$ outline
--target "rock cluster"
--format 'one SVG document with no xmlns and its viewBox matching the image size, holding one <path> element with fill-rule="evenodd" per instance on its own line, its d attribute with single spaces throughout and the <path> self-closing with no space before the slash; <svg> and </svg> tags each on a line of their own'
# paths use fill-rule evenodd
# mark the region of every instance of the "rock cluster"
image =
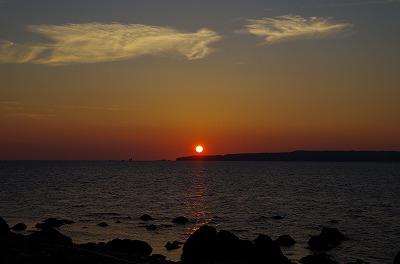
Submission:
<svg viewBox="0 0 400 264">
<path fill-rule="evenodd" d="M 201 227 L 189 237 L 183 247 L 182 260 L 186 263 L 207 263 L 211 262 L 232 263 L 263 263 L 286 264 L 292 263 L 283 254 L 278 244 L 268 236 L 264 235 L 259 235 L 254 241 L 244 240 L 240 239 L 232 233 L 227 231 L 222 230 L 218 232 L 214 227 L 205 225 Z"/>
<path fill-rule="evenodd" d="M 151 246 L 145 241 L 125 239 L 115 239 L 108 242 L 77 244 L 73 244 L 72 239 L 59 232 L 55 227 L 59 227 L 65 224 L 73 223 L 73 221 L 50 218 L 45 220 L 38 230 L 27 235 L 10 231 L 16 231 L 25 230 L 26 225 L 20 223 L 11 228 L 4 219 L 0 217 L 0 264 L 9 264 L 41 263 L 78 264 L 94 263 L 101 264 L 120 264 L 124 263 L 147 264 L 175 264 L 161 255 L 153 254 Z M 201 227 L 191 235 L 184 244 L 180 264 L 259 264 L 263 263 L 280 264 L 289 264 L 293 263 L 281 252 L 280 246 L 292 246 L 297 242 L 288 235 L 281 236 L 274 241 L 268 235 L 260 235 L 253 241 L 241 239 L 229 231 L 222 230 L 218 231 L 213 227 L 206 225 Z M 322 252 L 338 245 L 347 238 L 337 229 L 324 227 L 318 236 L 310 237 L 309 246 L 316 253 L 302 258 L 299 262 L 303 264 L 338 264 L 330 256 Z M 166 243 L 165 247 L 168 251 L 178 249 L 182 243 L 175 241 Z M 394 259 L 393 264 L 400 264 L 400 251 Z M 358 260 L 348 264 L 362 264 L 367 262 Z M 175 223 L 186 223 L 185 219 L 181 218 Z"/>
<path fill-rule="evenodd" d="M 152 249 L 150 245 L 145 242 L 137 240 L 119 239 L 115 239 L 106 243 L 73 244 L 71 238 L 62 234 L 54 228 L 49 226 L 54 224 L 41 226 L 40 230 L 34 232 L 28 235 L 24 235 L 11 232 L 7 223 L 0 217 L 0 263 L 5 264 L 25 264 L 29 263 L 58 264 L 85 264 L 89 263 L 104 264 L 124 264 L 128 263 L 145 264 L 165 264 L 172 263 L 164 258 L 166 257 L 159 255 L 151 255 Z"/>
</svg>

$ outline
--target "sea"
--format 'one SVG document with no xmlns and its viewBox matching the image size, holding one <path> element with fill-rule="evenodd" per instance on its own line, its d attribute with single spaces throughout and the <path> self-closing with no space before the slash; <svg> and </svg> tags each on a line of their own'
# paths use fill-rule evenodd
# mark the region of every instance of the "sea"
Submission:
<svg viewBox="0 0 400 264">
<path fill-rule="evenodd" d="M 77 243 L 109 241 L 115 238 L 123 238 L 144 240 L 152 246 L 154 253 L 162 254 L 173 260 L 180 260 L 181 250 L 167 251 L 164 247 L 167 241 L 185 241 L 196 229 L 205 224 L 233 232 L 240 238 L 253 240 L 261 233 L 276 239 L 279 235 L 290 234 L 297 242 L 294 247 L 282 248 L 285 255 L 294 261 L 312 253 L 307 247 L 309 236 L 319 234 L 323 226 L 336 227 L 350 239 L 327 253 L 342 264 L 359 259 L 374 264 L 392 263 L 395 256 L 400 250 L 400 163 L 372 163 L 278 162 L 230 162 L 198 161 L 186 162 L 162 161 L 0 161 L 0 215 L 11 225 L 22 222 L 28 225 L 27 233 L 35 231 L 35 224 L 49 217 L 55 217 L 73 220 L 74 224 L 62 226 L 59 231 L 69 236 Z M 172 219 L 179 216 L 186 216 L 191 222 L 185 225 L 172 224 Z M 139 219 L 142 214 L 148 214 L 157 219 L 149 223 Z M 152 231 L 145 229 L 148 224 L 157 224 L 157 229 Z M 97 226 L 101 222 L 108 222 L 108 227 Z M 281 215 L 283 219 L 273 219 Z"/>
</svg>

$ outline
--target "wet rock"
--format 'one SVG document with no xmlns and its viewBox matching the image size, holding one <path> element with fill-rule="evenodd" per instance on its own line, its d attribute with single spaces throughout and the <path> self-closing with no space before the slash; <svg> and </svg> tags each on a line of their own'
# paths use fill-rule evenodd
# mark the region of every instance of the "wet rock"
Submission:
<svg viewBox="0 0 400 264">
<path fill-rule="evenodd" d="M 103 227 L 108 227 L 109 226 L 106 222 L 102 222 L 98 224 L 98 226 Z"/>
<path fill-rule="evenodd" d="M 270 236 L 264 235 L 259 235 L 254 241 L 254 242 L 256 246 L 256 253 L 255 251 L 256 262 L 264 262 L 278 264 L 283 264 L 290 263 L 289 259 L 286 258 L 283 254 L 278 244 L 269 237 Z"/>
<path fill-rule="evenodd" d="M 156 219 L 147 214 L 145 214 L 141 216 L 140 219 L 140 220 L 145 221 L 147 221 L 156 220 Z"/>
<path fill-rule="evenodd" d="M 10 229 L 9 226 L 5 220 L 1 217 L 0 218 L 0 236 L 6 234 L 10 233 Z"/>
<path fill-rule="evenodd" d="M 343 241 L 347 240 L 347 238 L 336 228 L 323 227 L 322 231 L 321 231 L 320 235 L 316 236 L 311 236 L 311 237 L 308 242 L 309 248 L 313 250 L 319 251 L 323 251 L 328 250 L 338 245 Z"/>
<path fill-rule="evenodd" d="M 180 248 L 180 243 L 177 241 L 172 242 L 172 243 L 168 241 L 165 245 L 165 247 L 168 251 L 175 250 Z"/>
<path fill-rule="evenodd" d="M 186 217 L 181 216 L 174 218 L 172 221 L 173 223 L 178 224 L 185 224 L 189 222 L 189 221 Z"/>
<path fill-rule="evenodd" d="M 146 228 L 147 230 L 152 231 L 156 230 L 157 228 L 157 226 L 153 224 L 152 225 L 148 225 Z"/>
<path fill-rule="evenodd" d="M 188 262 L 193 262 L 205 260 L 211 260 L 215 258 L 215 249 L 217 232 L 215 228 L 210 226 L 204 225 L 192 234 L 187 240 L 183 247 L 182 260 Z"/>
<path fill-rule="evenodd" d="M 26 230 L 27 226 L 23 223 L 19 223 L 15 225 L 11 228 L 13 231 L 22 231 Z"/>
<path fill-rule="evenodd" d="M 281 220 L 285 218 L 279 215 L 277 215 L 275 216 L 270 217 L 275 220 Z"/>
<path fill-rule="evenodd" d="M 28 236 L 27 237 L 30 242 L 37 243 L 55 244 L 68 245 L 72 245 L 72 239 L 62 234 L 58 231 L 52 228 L 44 228 L 43 230 L 37 231 L 33 233 Z"/>
<path fill-rule="evenodd" d="M 148 256 L 150 255 L 152 251 L 152 247 L 147 243 L 143 241 L 138 240 L 120 239 L 115 239 L 111 241 L 110 242 L 106 243 L 107 249 L 115 251 L 137 256 Z"/>
<path fill-rule="evenodd" d="M 36 224 L 36 228 L 40 229 L 47 228 L 58 228 L 64 225 L 76 223 L 74 221 L 65 219 L 49 218 L 47 218 L 47 219 L 42 222 L 44 223 L 40 223 Z"/>
<path fill-rule="evenodd" d="M 337 262 L 331 259 L 329 255 L 322 253 L 318 253 L 320 254 L 309 255 L 305 257 L 301 258 L 299 262 L 303 264 L 337 264 Z"/>
<path fill-rule="evenodd" d="M 297 242 L 289 235 L 283 235 L 279 236 L 275 241 L 279 244 L 277 245 L 284 247 L 288 247 L 292 246 Z"/>
<path fill-rule="evenodd" d="M 393 264 L 400 264 L 400 251 L 396 256 L 394 260 Z"/>
</svg>

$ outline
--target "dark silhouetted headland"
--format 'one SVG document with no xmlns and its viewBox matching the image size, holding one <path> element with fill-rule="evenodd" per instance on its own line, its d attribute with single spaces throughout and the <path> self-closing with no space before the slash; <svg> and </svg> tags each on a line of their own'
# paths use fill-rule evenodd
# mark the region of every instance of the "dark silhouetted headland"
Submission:
<svg viewBox="0 0 400 264">
<path fill-rule="evenodd" d="M 179 161 L 194 161 L 198 160 L 209 161 L 303 161 L 326 162 L 400 162 L 400 151 L 294 151 L 292 152 L 262 153 L 244 153 L 220 155 L 203 155 L 180 157 L 175 160 Z"/>
</svg>

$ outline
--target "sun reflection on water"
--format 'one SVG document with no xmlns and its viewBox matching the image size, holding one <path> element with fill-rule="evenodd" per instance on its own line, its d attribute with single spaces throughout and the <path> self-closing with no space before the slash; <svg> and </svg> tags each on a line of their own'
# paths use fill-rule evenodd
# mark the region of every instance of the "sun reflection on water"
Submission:
<svg viewBox="0 0 400 264">
<path fill-rule="evenodd" d="M 197 162 L 195 169 L 191 172 L 194 174 L 190 175 L 191 181 L 191 185 L 187 189 L 185 196 L 184 206 L 185 206 L 187 214 L 190 218 L 190 219 L 194 221 L 194 225 L 188 228 L 187 233 L 191 234 L 203 225 L 210 223 L 212 216 L 210 216 L 209 205 L 207 201 L 209 194 L 209 190 L 206 179 L 207 173 L 205 166 L 202 162 Z"/>
</svg>

